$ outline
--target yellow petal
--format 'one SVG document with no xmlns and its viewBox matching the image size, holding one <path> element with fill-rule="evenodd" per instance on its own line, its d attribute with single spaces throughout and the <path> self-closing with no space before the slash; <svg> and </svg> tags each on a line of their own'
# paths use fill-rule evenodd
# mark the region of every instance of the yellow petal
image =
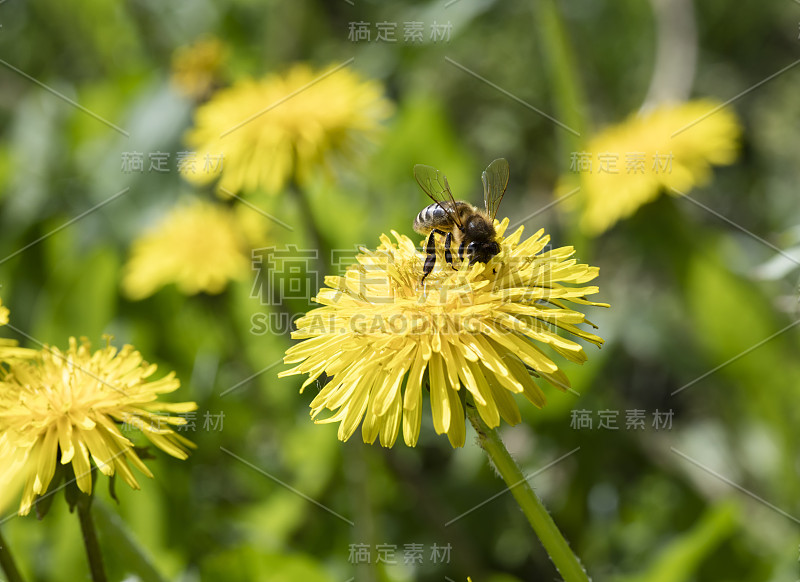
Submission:
<svg viewBox="0 0 800 582">
<path fill-rule="evenodd" d="M 448 394 L 448 385 L 445 379 L 441 357 L 438 353 L 434 353 L 429 362 L 429 382 L 432 412 L 434 427 L 438 435 L 447 432 L 450 427 L 451 417 L 451 411 Z"/>
</svg>

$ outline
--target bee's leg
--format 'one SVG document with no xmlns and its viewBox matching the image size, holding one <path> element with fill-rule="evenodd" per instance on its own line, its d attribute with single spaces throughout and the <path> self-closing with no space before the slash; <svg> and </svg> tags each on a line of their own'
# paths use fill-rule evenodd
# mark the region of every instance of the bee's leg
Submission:
<svg viewBox="0 0 800 582">
<path fill-rule="evenodd" d="M 455 270 L 457 270 L 453 263 L 453 259 L 451 250 L 452 232 L 448 232 L 446 236 L 445 243 L 445 259 L 448 264 Z"/>
<path fill-rule="evenodd" d="M 464 258 L 464 253 L 466 246 L 466 240 L 462 240 L 462 241 L 459 247 L 458 254 L 460 259 L 463 260 Z"/>
<path fill-rule="evenodd" d="M 425 279 L 432 271 L 435 264 L 436 257 L 435 240 L 435 234 L 438 230 L 434 228 L 431 232 L 427 242 L 426 249 L 427 256 L 423 268 L 423 275 L 420 283 L 423 283 Z"/>
</svg>

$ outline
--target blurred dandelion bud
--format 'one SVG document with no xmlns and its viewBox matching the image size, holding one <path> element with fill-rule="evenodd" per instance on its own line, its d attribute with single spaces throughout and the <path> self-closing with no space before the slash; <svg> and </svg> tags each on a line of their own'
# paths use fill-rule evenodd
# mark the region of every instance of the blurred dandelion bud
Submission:
<svg viewBox="0 0 800 582">
<path fill-rule="evenodd" d="M 171 83 L 178 93 L 197 101 L 203 101 L 221 84 L 223 67 L 227 56 L 227 50 L 223 43 L 217 38 L 204 38 L 190 45 L 180 47 L 173 52 L 171 67 Z"/>
<path fill-rule="evenodd" d="M 17 341 L 9 339 L 0 338 L 0 366 L 4 362 L 20 358 L 28 358 L 36 355 L 36 350 L 19 347 Z M 8 325 L 9 321 L 9 309 L 3 305 L 1 297 L 0 299 L 0 327 Z"/>
</svg>

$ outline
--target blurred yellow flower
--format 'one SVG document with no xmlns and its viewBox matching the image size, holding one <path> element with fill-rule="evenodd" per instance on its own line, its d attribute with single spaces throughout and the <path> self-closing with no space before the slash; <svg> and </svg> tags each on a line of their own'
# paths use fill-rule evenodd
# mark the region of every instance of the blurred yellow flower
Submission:
<svg viewBox="0 0 800 582">
<path fill-rule="evenodd" d="M 7 307 L 3 306 L 2 302 L 2 298 L 0 298 L 0 326 L 8 324 L 9 311 Z"/>
<path fill-rule="evenodd" d="M 597 235 L 610 228 L 619 220 L 629 217 L 641 206 L 657 198 L 662 191 L 675 195 L 685 194 L 694 187 L 706 183 L 711 176 L 711 166 L 731 164 L 737 156 L 740 127 L 731 109 L 722 108 L 712 114 L 721 104 L 707 100 L 699 100 L 676 105 L 661 106 L 646 113 L 633 115 L 621 124 L 609 127 L 591 139 L 583 152 L 572 152 L 571 174 L 563 178 L 557 189 L 557 195 L 562 196 L 579 185 L 583 202 L 580 226 L 587 234 Z"/>
<path fill-rule="evenodd" d="M 599 292 L 596 286 L 580 286 L 598 276 L 598 269 L 569 259 L 575 249 L 567 247 L 544 251 L 550 239 L 541 230 L 521 243 L 522 227 L 506 238 L 507 218 L 496 227 L 502 251 L 487 263 L 463 264 L 456 271 L 444 262 L 443 245 L 440 241 L 436 266 L 424 285 L 420 285 L 424 256 L 409 238 L 395 233 L 396 245 L 384 234 L 376 251 L 364 250 L 343 277 L 329 277 L 314 301 L 324 305 L 299 318 L 293 338 L 305 340 L 288 349 L 284 362 L 299 365 L 278 375 L 309 374 L 301 390 L 324 374 L 330 380 L 312 400 L 312 419 L 328 408 L 334 415 L 316 422 L 339 422 L 338 438 L 348 440 L 363 418 L 362 435 L 365 442 L 372 443 L 379 434 L 382 446 L 393 446 L 402 421 L 405 444 L 415 446 L 419 438 L 424 385 L 429 387 L 434 428 L 438 434 L 446 433 L 453 447 L 465 444 L 464 405 L 474 405 L 490 428 L 498 426 L 501 417 L 511 425 L 520 421 L 520 413 L 511 394 L 522 394 L 537 407 L 545 405 L 545 396 L 530 374 L 541 378 L 561 389 L 569 389 L 569 379 L 541 348 L 545 346 L 571 361 L 581 363 L 587 358 L 581 345 L 558 334 L 559 330 L 600 346 L 603 339 L 576 326 L 587 321 L 583 313 L 568 308 L 565 304 L 608 306 L 586 300 L 585 296 Z"/>
<path fill-rule="evenodd" d="M 185 459 L 192 443 L 170 428 L 185 424 L 185 419 L 171 413 L 184 413 L 197 409 L 194 402 L 173 403 L 157 402 L 158 395 L 175 391 L 180 385 L 173 373 L 154 381 L 147 381 L 156 371 L 156 365 L 145 363 L 140 353 L 127 344 L 120 351 L 111 346 L 92 352 L 89 341 L 70 338 L 68 349 L 64 352 L 46 345 L 34 359 L 16 361 L 0 373 L 0 503 L 7 502 L 25 483 L 19 513 L 27 514 L 37 497 L 45 493 L 56 472 L 56 464 L 71 465 L 78 487 L 87 494 L 91 493 L 93 465 L 106 476 L 117 474 L 134 489 L 140 488 L 130 464 L 149 477 L 153 475 L 139 457 L 132 441 L 123 434 L 127 427 L 140 430 L 151 443 L 177 459 Z"/>
<path fill-rule="evenodd" d="M 379 132 L 380 124 L 391 112 L 391 105 L 382 95 L 382 87 L 378 82 L 363 80 L 358 74 L 342 66 L 324 71 L 315 70 L 305 65 L 296 65 L 284 75 L 271 75 L 262 80 L 245 80 L 217 93 L 196 111 L 195 127 L 187 133 L 186 142 L 195 149 L 200 159 L 224 157 L 218 187 L 223 197 L 226 191 L 236 194 L 261 188 L 270 193 L 277 193 L 291 180 L 306 181 L 316 166 L 328 167 L 331 157 L 353 155 L 360 138 L 372 138 Z M 186 179 L 203 185 L 218 177 L 217 172 L 183 172 Z"/>
<path fill-rule="evenodd" d="M 177 49 L 172 58 L 172 67 L 171 82 L 178 92 L 193 99 L 200 100 L 208 96 L 219 82 L 226 55 L 225 47 L 219 39 L 213 38 L 207 38 Z"/>
<path fill-rule="evenodd" d="M 202 292 L 213 294 L 222 292 L 230 280 L 246 278 L 249 268 L 248 244 L 247 237 L 234 212 L 222 205 L 201 201 L 193 201 L 178 205 L 154 228 L 133 243 L 130 258 L 125 268 L 122 286 L 126 295 L 135 300 L 148 297 L 167 284 L 174 283 L 182 293 L 190 295 Z"/>
</svg>

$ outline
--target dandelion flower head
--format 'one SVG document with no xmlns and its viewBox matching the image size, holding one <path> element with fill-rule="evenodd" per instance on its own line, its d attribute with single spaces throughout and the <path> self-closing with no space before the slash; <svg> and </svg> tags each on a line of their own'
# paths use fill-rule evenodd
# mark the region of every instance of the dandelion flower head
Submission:
<svg viewBox="0 0 800 582">
<path fill-rule="evenodd" d="M 155 446 L 176 458 L 185 459 L 192 443 L 171 429 L 185 423 L 185 419 L 175 415 L 197 409 L 194 402 L 172 403 L 157 401 L 159 395 L 172 392 L 180 386 L 173 372 L 158 380 L 149 380 L 156 370 L 156 365 L 145 362 L 140 353 L 128 345 L 119 350 L 110 345 L 93 352 L 88 341 L 71 338 L 66 352 L 46 345 L 36 358 L 15 362 L 0 373 L 0 494 L 5 502 L 17 484 L 24 488 L 19 514 L 27 514 L 37 497 L 45 494 L 56 472 L 57 464 L 70 465 L 79 490 L 91 494 L 93 464 L 104 476 L 118 475 L 134 489 L 140 488 L 130 466 L 152 478 L 151 473 L 138 455 L 133 443 L 123 432 L 126 427 L 138 429 Z"/>
<path fill-rule="evenodd" d="M 172 62 L 171 83 L 181 94 L 194 99 L 204 99 L 219 81 L 226 55 L 225 46 L 218 38 L 206 38 L 189 45 L 178 48 L 173 55 Z"/>
<path fill-rule="evenodd" d="M 213 294 L 222 293 L 229 281 L 246 278 L 249 268 L 248 241 L 237 214 L 221 204 L 202 201 L 193 201 L 178 205 L 157 225 L 134 242 L 122 282 L 123 289 L 127 296 L 135 300 L 146 298 L 164 286 L 173 283 L 186 295 L 192 295 L 202 292 Z"/>
<path fill-rule="evenodd" d="M 557 194 L 562 195 L 578 186 L 584 203 L 579 225 L 588 235 L 600 234 L 622 219 L 629 217 L 641 206 L 656 199 L 662 191 L 675 195 L 687 194 L 693 187 L 707 183 L 711 176 L 711 166 L 732 164 L 737 156 L 740 127 L 732 110 L 710 100 L 700 100 L 676 105 L 663 105 L 645 113 L 633 115 L 622 123 L 608 128 L 590 139 L 583 152 L 573 153 L 573 174 L 564 178 L 557 189 Z M 588 156 L 589 161 L 582 165 L 576 155 Z"/>
<path fill-rule="evenodd" d="M 292 179 L 305 183 L 316 166 L 328 167 L 331 157 L 352 155 L 360 139 L 374 138 L 380 130 L 380 123 L 391 113 L 391 105 L 382 95 L 382 87 L 378 82 L 365 80 L 348 68 L 342 66 L 319 71 L 300 63 L 283 75 L 273 74 L 261 80 L 244 80 L 217 93 L 196 111 L 195 127 L 188 132 L 186 140 L 197 152 L 199 157 L 224 155 L 224 164 L 218 186 L 221 194 L 247 192 L 261 188 L 268 193 L 277 193 Z M 215 173 L 184 174 L 189 181 L 206 184 L 215 178 Z"/>
<path fill-rule="evenodd" d="M 423 286 L 420 282 L 425 257 L 408 237 L 393 233 L 396 243 L 384 234 L 376 251 L 364 249 L 343 277 L 327 277 L 315 301 L 323 305 L 299 319 L 293 337 L 304 340 L 288 349 L 284 362 L 297 365 L 279 375 L 308 374 L 303 389 L 324 374 L 329 380 L 311 402 L 311 416 L 318 422 L 339 422 L 338 437 L 346 441 L 361 423 L 363 440 L 371 444 L 379 435 L 382 446 L 392 447 L 402 426 L 405 443 L 414 447 L 419 439 L 425 387 L 429 388 L 433 425 L 438 434 L 446 433 L 453 447 L 465 444 L 464 405 L 474 405 L 490 427 L 498 426 L 501 418 L 513 425 L 521 420 L 513 394 L 521 394 L 539 408 L 545 404 L 545 395 L 531 374 L 563 390 L 569 388 L 569 380 L 548 352 L 581 364 L 587 357 L 580 344 L 560 334 L 575 336 L 600 346 L 603 339 L 577 326 L 587 321 L 583 313 L 566 306 L 570 302 L 577 305 L 605 305 L 585 299 L 599 288 L 583 285 L 598 276 L 598 269 L 572 260 L 573 247 L 546 250 L 550 238 L 541 230 L 521 243 L 522 227 L 506 238 L 507 219 L 496 225 L 501 252 L 486 264 L 463 261 L 457 271 L 445 263 L 442 243 L 437 241 L 437 263 Z M 318 418 L 326 409 L 334 413 L 326 418 Z"/>
</svg>

